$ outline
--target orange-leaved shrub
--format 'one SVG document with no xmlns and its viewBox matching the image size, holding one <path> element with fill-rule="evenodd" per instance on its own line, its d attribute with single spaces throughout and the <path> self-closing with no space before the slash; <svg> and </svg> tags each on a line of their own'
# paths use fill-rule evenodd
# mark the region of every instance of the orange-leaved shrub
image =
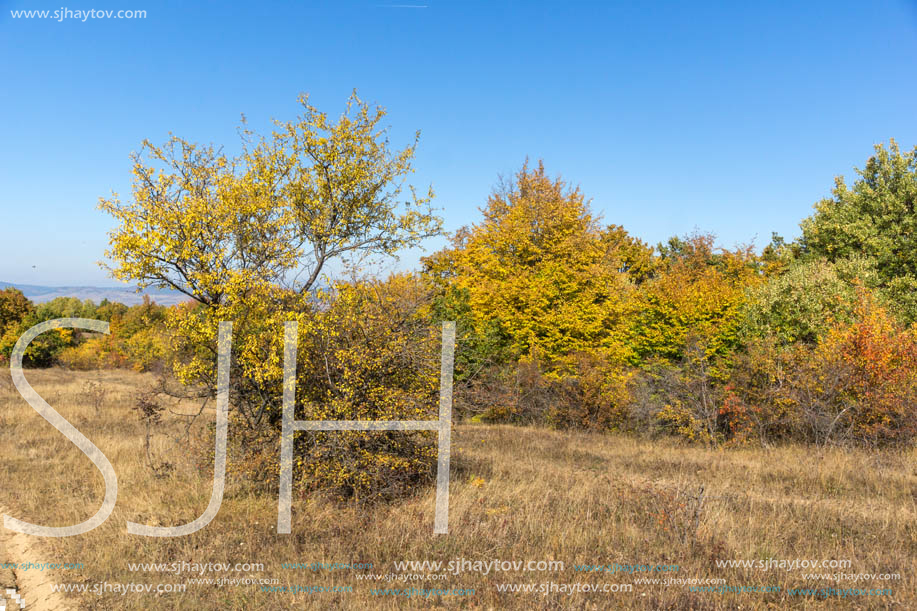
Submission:
<svg viewBox="0 0 917 611">
<path fill-rule="evenodd" d="M 855 311 L 856 322 L 849 325 L 838 325 L 831 329 L 819 347 L 817 362 L 821 365 L 823 381 L 829 381 L 836 375 L 841 378 L 842 392 L 837 392 L 837 399 L 829 410 L 834 416 L 826 435 L 879 445 L 911 442 L 917 434 L 917 412 L 914 408 L 914 401 L 917 396 L 917 329 L 903 329 L 870 294 L 862 289 Z"/>
<path fill-rule="evenodd" d="M 815 346 L 803 344 L 780 345 L 773 337 L 755 341 L 737 358 L 721 413 L 733 439 L 757 439 L 763 442 L 794 439 L 822 444 L 850 444 L 880 446 L 909 444 L 917 437 L 917 412 L 914 408 L 914 399 L 917 395 L 917 331 L 899 324 L 868 290 L 859 288 L 852 322 L 834 322 Z"/>
</svg>

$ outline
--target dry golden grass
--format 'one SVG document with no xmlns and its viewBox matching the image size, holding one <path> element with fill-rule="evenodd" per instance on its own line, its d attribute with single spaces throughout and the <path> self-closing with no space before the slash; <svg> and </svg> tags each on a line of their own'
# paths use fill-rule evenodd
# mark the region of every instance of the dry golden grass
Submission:
<svg viewBox="0 0 917 611">
<path fill-rule="evenodd" d="M 454 430 L 450 534 L 433 536 L 433 489 L 397 504 L 372 508 L 341 507 L 320 499 L 294 500 L 292 535 L 276 535 L 277 491 L 258 492 L 230 477 L 220 513 L 208 527 L 188 537 L 160 539 L 127 535 L 125 521 L 164 525 L 186 523 L 202 513 L 210 497 L 212 468 L 197 459 L 212 412 L 197 420 L 188 438 L 182 437 L 184 419 L 170 414 L 153 443 L 155 458 L 173 462 L 170 473 L 158 476 L 149 468 L 143 447 L 144 427 L 131 408 L 133 393 L 153 379 L 128 372 L 75 372 L 27 371 L 27 378 L 43 397 L 100 447 L 113 463 L 119 479 L 118 505 L 106 524 L 85 535 L 56 539 L 33 539 L 32 557 L 16 561 L 82 562 L 83 570 L 56 571 L 44 583 L 183 583 L 190 575 L 129 571 L 128 562 L 263 562 L 263 573 L 208 574 L 204 577 L 276 578 L 285 586 L 352 586 L 352 592 L 299 594 L 263 592 L 259 585 L 188 585 L 186 593 L 71 596 L 72 605 L 90 609 L 376 609 L 450 607 L 490 609 L 554 609 L 917 608 L 912 576 L 917 566 L 917 472 L 914 453 L 865 453 L 797 447 L 719 451 L 622 437 L 499 426 L 460 425 Z M 39 417 L 8 385 L 8 371 L 0 382 L 0 503 L 15 517 L 42 524 L 62 525 L 80 522 L 94 513 L 102 499 L 102 478 L 80 451 Z M 680 585 L 634 585 L 632 593 L 514 594 L 497 592 L 497 584 L 634 583 L 634 575 L 576 572 L 573 564 L 678 564 L 679 572 L 645 577 L 723 578 L 728 586 L 780 586 L 781 593 L 698 593 Z M 357 580 L 356 573 L 395 573 L 394 560 L 561 560 L 567 565 L 564 571 L 464 573 L 440 581 L 385 583 Z M 803 571 L 718 568 L 715 561 L 768 559 L 845 559 L 853 562 L 843 573 L 900 573 L 901 580 L 854 582 L 803 581 Z M 786 594 L 791 587 L 892 588 L 892 595 L 821 599 Z M 431 598 L 370 595 L 373 588 L 475 588 L 475 595 Z M 373 571 L 282 569 L 283 562 L 373 562 Z M 86 395 L 89 381 L 101 382 L 107 392 L 98 406 Z M 701 507 L 691 499 L 705 490 Z M 194 405 L 176 407 L 190 413 Z"/>
</svg>

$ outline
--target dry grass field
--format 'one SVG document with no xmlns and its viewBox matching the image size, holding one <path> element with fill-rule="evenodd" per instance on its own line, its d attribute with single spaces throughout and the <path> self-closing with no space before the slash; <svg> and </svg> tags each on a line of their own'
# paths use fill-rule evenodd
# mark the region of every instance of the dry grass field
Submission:
<svg viewBox="0 0 917 611">
<path fill-rule="evenodd" d="M 433 536 L 433 488 L 397 504 L 370 508 L 337 505 L 321 499 L 294 499 L 292 535 L 276 535 L 277 494 L 254 490 L 230 476 L 221 510 L 212 524 L 190 536 L 160 539 L 127 535 L 126 521 L 158 525 L 182 524 L 196 518 L 208 504 L 213 467 L 197 460 L 213 413 L 204 413 L 185 434 L 186 418 L 171 413 L 152 441 L 153 459 L 172 463 L 169 470 L 152 471 L 144 449 L 145 427 L 131 407 L 135 393 L 153 378 L 122 371 L 76 373 L 57 369 L 26 372 L 36 390 L 108 455 L 119 477 L 118 505 L 106 523 L 88 534 L 65 538 L 0 539 L 0 563 L 75 563 L 79 568 L 14 572 L 3 581 L 15 580 L 31 608 L 118 609 L 386 609 L 403 608 L 534 609 L 604 609 L 917 608 L 917 465 L 915 453 L 846 452 L 794 446 L 768 449 L 715 450 L 615 436 L 484 425 L 457 425 L 454 431 L 449 535 Z M 0 379 L 0 503 L 12 516 L 49 526 L 78 523 L 95 513 L 102 499 L 102 477 L 80 451 L 36 414 L 10 385 L 7 370 Z M 444 571 L 396 569 L 395 561 L 562 561 L 564 569 L 465 571 L 439 578 Z M 174 572 L 131 570 L 130 563 L 260 563 L 261 570 Z M 845 568 L 725 568 L 719 560 L 842 560 L 851 563 Z M 575 565 L 678 565 L 669 572 L 581 571 Z M 473 595 L 372 594 L 383 589 L 473 588 Z M 152 592 L 91 592 L 107 584 L 151 584 Z M 719 579 L 721 591 L 691 592 L 690 579 Z M 88 592 L 51 598 L 53 584 L 85 585 Z M 617 592 L 564 592 L 577 584 L 613 584 Z M 792 593 L 797 588 L 848 590 L 847 596 Z M 898 574 L 901 579 L 852 581 L 851 575 Z M 535 592 L 501 593 L 508 585 L 534 584 Z M 329 568 L 334 563 L 372 563 L 372 569 Z M 409 581 L 371 581 L 369 575 L 389 575 Z M 832 574 L 830 579 L 806 579 L 807 573 Z M 105 392 L 93 398 L 91 383 L 101 384 Z M 189 413 L 195 406 L 179 404 L 173 411 Z M 222 584 L 195 583 L 192 579 L 224 580 Z M 772 591 L 735 592 L 739 588 L 767 588 Z M 326 591 L 280 592 L 283 587 Z M 307 568 L 283 568 L 284 563 L 303 563 Z M 155 591 L 181 586 L 184 592 Z M 274 584 L 239 583 L 261 579 Z"/>
</svg>

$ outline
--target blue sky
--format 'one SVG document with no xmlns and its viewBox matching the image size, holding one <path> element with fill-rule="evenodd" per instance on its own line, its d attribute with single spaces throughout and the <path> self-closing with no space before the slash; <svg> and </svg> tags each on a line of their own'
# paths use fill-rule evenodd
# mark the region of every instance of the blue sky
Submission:
<svg viewBox="0 0 917 611">
<path fill-rule="evenodd" d="M 814 202 L 829 194 L 835 174 L 851 177 L 877 144 L 894 137 L 907 149 L 917 144 L 917 7 L 914 1 L 774 3 L 617 3 L 584 1 L 352 0 L 289 3 L 105 1 L 0 0 L 0 204 L 3 251 L 0 280 L 36 284 L 114 284 L 94 262 L 102 258 L 111 219 L 95 209 L 98 198 L 114 191 L 129 196 L 129 153 L 145 138 L 163 142 L 168 132 L 237 150 L 236 126 L 243 112 L 254 129 L 267 129 L 271 118 L 291 119 L 298 113 L 296 94 L 309 91 L 314 105 L 337 116 L 351 90 L 388 108 L 393 144 L 407 144 L 415 128 L 423 131 L 416 161 L 418 186 L 433 184 L 448 230 L 473 222 L 499 174 L 512 174 L 528 156 L 582 188 L 598 213 L 652 243 L 697 229 L 716 233 L 724 246 L 754 240 L 763 247 L 773 230 L 792 238 Z M 146 19 L 12 19 L 10 10 L 63 8 L 147 10 Z M 408 253 L 401 265 L 414 267 L 418 254 Z"/>
</svg>

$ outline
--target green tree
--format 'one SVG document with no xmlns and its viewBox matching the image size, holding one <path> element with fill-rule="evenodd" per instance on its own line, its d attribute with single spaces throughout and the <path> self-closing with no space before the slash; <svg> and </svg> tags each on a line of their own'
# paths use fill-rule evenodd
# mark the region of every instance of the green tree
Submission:
<svg viewBox="0 0 917 611">
<path fill-rule="evenodd" d="M 5 361 L 9 358 L 19 338 L 30 328 L 42 322 L 61 317 L 84 317 L 93 318 L 94 306 L 91 301 L 81 302 L 78 298 L 62 297 L 34 306 L 17 290 L 12 288 L 0 292 L 0 351 Z M 32 341 L 23 356 L 23 361 L 26 366 L 46 367 L 55 363 L 62 351 L 75 344 L 79 336 L 71 329 L 57 329 L 41 335 Z"/>
<path fill-rule="evenodd" d="M 822 200 L 815 205 L 815 213 L 801 223 L 802 235 L 801 243 L 806 254 L 836 262 L 856 256 L 866 257 L 877 274 L 880 288 L 888 303 L 893 304 L 896 314 L 907 322 L 917 322 L 917 149 L 902 153 L 895 141 L 891 140 L 889 146 L 877 145 L 873 156 L 869 158 L 864 169 L 855 171 L 860 177 L 849 187 L 841 176 L 836 179 L 832 197 Z"/>
<path fill-rule="evenodd" d="M 834 265 L 822 259 L 793 264 L 785 273 L 770 277 L 767 282 L 749 290 L 747 299 L 742 309 L 742 334 L 744 339 L 773 335 L 780 344 L 790 344 L 800 341 L 814 345 L 835 320 L 845 320 L 851 314 L 856 296 L 854 287 L 839 277 Z"/>
</svg>

